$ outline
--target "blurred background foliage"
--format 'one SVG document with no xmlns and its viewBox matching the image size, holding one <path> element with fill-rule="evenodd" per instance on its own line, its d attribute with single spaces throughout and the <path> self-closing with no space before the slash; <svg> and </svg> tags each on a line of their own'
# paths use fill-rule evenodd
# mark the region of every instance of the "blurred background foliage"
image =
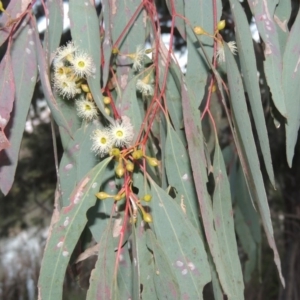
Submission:
<svg viewBox="0 0 300 300">
<path fill-rule="evenodd" d="M 300 299 L 300 287 L 298 283 L 300 276 L 300 170 L 300 143 L 298 137 L 292 169 L 287 166 L 285 150 L 285 135 L 283 122 L 280 118 L 270 100 L 271 96 L 263 74 L 263 44 L 253 41 L 257 60 L 257 67 L 260 73 L 260 84 L 269 138 L 277 187 L 275 191 L 265 176 L 269 202 L 274 229 L 276 242 L 281 256 L 283 274 L 286 280 L 286 289 L 283 289 L 279 282 L 277 271 L 273 259 L 273 254 L 264 237 L 261 252 L 261 273 L 256 272 L 246 286 L 245 299 L 282 299 Z M 17 235 L 21 230 L 32 227 L 45 228 L 49 224 L 53 208 L 53 201 L 57 178 L 55 167 L 50 117 L 47 109 L 43 104 L 43 95 L 38 81 L 35 91 L 27 123 L 27 129 L 24 133 L 14 185 L 7 196 L 0 195 L 0 233 L 1 239 Z M 213 101 L 214 105 L 211 110 L 219 126 L 221 147 L 226 147 L 231 139 L 230 132 L 223 112 L 217 101 Z M 74 267 L 70 267 L 67 274 L 65 299 L 85 299 L 85 292 L 79 288 L 76 282 L 76 275 L 78 271 Z M 223 14 L 222 19 L 226 20 L 226 28 L 221 32 L 226 42 L 234 38 L 234 24 L 231 14 L 228 0 L 223 0 Z M 162 34 L 169 34 L 170 15 L 164 1 L 156 1 L 159 10 L 161 29 Z M 185 52 L 186 43 L 175 29 L 174 49 L 181 55 Z M 299 9 L 299 1 L 293 0 L 291 17 L 289 23 L 290 28 Z M 80 265 L 80 274 L 86 273 L 87 279 L 94 262 L 90 260 L 86 265 Z M 248 18 L 249 26 L 252 21 L 252 16 L 247 1 L 241 1 Z M 20 292 L 10 293 L 6 299 L 28 299 L 26 297 L 20 298 L 21 288 Z M 58 146 L 58 158 L 62 156 L 62 148 L 56 128 L 56 142 Z M 36 15 L 39 20 L 44 16 L 42 6 L 36 5 Z M 65 44 L 70 38 L 70 33 L 67 29 L 61 39 L 61 44 Z M 2 59 L 6 45 L 0 47 L 0 56 Z M 209 136 L 209 128 L 203 125 L 204 132 Z M 16 282 L 13 284 L 21 286 L 25 283 Z M 280 123 L 274 122 L 273 116 L 278 119 Z M 101 10 L 101 4 L 98 4 L 98 14 Z M 8 0 L 3 2 L 4 7 L 8 5 Z M 210 294 L 208 286 L 204 293 Z M 241 253 L 241 259 L 246 260 L 245 256 Z M 0 161 L 4 158 L 0 152 Z M 2 289 L 4 283 L 2 273 Z M 44 32 L 40 32 L 41 38 Z M 36 271 L 40 268 L 36 266 Z"/>
</svg>

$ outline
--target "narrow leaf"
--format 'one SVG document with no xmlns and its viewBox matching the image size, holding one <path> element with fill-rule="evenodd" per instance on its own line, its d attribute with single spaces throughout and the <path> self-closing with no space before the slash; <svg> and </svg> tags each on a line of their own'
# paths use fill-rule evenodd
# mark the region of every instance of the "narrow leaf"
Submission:
<svg viewBox="0 0 300 300">
<path fill-rule="evenodd" d="M 231 291 L 232 295 L 228 299 L 244 299 L 244 290 L 243 277 L 238 253 L 235 235 L 233 217 L 233 212 L 231 204 L 231 200 L 230 187 L 226 172 L 226 168 L 224 162 L 221 150 L 217 142 L 216 144 L 213 164 L 215 184 L 215 188 L 213 196 L 213 206 L 214 222 L 224 262 L 231 285 Z"/>
<path fill-rule="evenodd" d="M 14 77 L 11 58 L 9 51 L 7 51 L 0 64 L 0 75 L 1 73 L 0 82 L 0 96 L 1 94 L 0 103 L 0 131 L 3 136 L 0 140 L 0 151 L 7 148 L 11 146 L 6 137 L 7 133 L 4 133 L 4 129 L 5 129 L 11 117 L 11 113 L 13 109 L 15 93 L 15 86 Z"/>
<path fill-rule="evenodd" d="M 51 59 L 51 54 L 56 50 L 60 43 L 62 31 L 63 31 L 63 18 L 64 20 L 63 11 L 63 4 L 62 0 L 54 0 L 52 1 L 47 1 L 46 3 L 48 11 L 49 20 L 47 20 L 49 23 L 46 29 L 44 43 L 44 49 L 47 49 L 47 54 L 48 62 L 50 65 Z"/>
<path fill-rule="evenodd" d="M 300 97 L 299 99 L 300 91 L 300 54 L 299 41 L 300 19 L 300 15 L 299 10 L 297 17 L 290 32 L 286 46 L 283 59 L 283 75 L 282 79 L 283 87 L 284 92 L 286 101 L 288 117 L 287 123 L 285 127 L 286 129 L 286 146 L 287 160 L 290 167 L 292 166 L 292 162 L 294 155 L 294 150 L 297 140 L 298 136 L 298 132 L 300 124 L 300 111 L 298 108 L 300 104 Z"/>
<path fill-rule="evenodd" d="M 254 53 L 252 37 L 245 13 L 238 0 L 230 0 L 232 13 L 234 18 L 236 38 L 241 67 L 243 78 L 251 107 L 252 113 L 257 131 L 258 137 L 266 168 L 269 178 L 273 186 L 275 187 L 275 181 L 273 168 L 270 150 L 268 134 L 262 105 L 261 96 L 257 74 L 255 53 Z"/>
<path fill-rule="evenodd" d="M 190 166 L 190 161 L 188 156 L 187 151 L 176 133 L 172 127 L 170 123 L 168 123 L 168 130 L 166 143 L 165 148 L 165 163 L 166 169 L 169 185 L 175 188 L 177 196 L 176 195 L 177 202 L 181 207 L 183 211 L 188 217 L 192 224 L 198 229 L 200 224 L 199 223 L 198 210 L 199 210 L 196 192 L 195 190 L 192 173 Z"/>
<path fill-rule="evenodd" d="M 43 258 L 38 287 L 39 287 L 39 297 L 42 299 L 62 299 L 62 289 L 66 270 L 70 257 L 87 222 L 86 211 L 95 204 L 96 198 L 95 193 L 99 190 L 106 167 L 111 158 L 107 158 L 91 170 L 82 180 L 74 190 L 71 196 L 69 205 L 62 209 L 58 220 L 50 230 L 50 236 L 47 243 Z"/>
<path fill-rule="evenodd" d="M 20 146 L 23 135 L 26 120 L 37 77 L 37 68 L 36 53 L 33 41 L 31 35 L 28 35 L 28 31 L 31 30 L 28 24 L 23 27 L 19 34 L 17 39 L 14 41 L 11 52 L 13 75 L 16 88 L 15 93 L 15 102 L 12 119 L 8 126 L 9 126 L 9 138 L 11 145 L 11 147 L 5 150 L 5 154 L 9 160 L 6 165 L 3 159 L 0 169 L 0 188 L 5 195 L 8 193 L 13 183 L 18 160 Z M 5 79 L 5 74 L 1 73 L 1 78 Z M 12 90 L 10 91 L 12 98 L 14 95 Z M 1 103 L 2 101 L 2 96 L 6 95 L 1 93 Z M 24 48 L 25 50 L 25 56 L 24 53 Z"/>
<path fill-rule="evenodd" d="M 151 206 L 153 214 L 153 225 L 158 240 L 163 250 L 168 257 L 175 273 L 180 289 L 181 294 L 180 299 L 190 298 L 191 299 L 203 299 L 202 293 L 204 285 L 211 280 L 210 270 L 205 249 L 201 239 L 198 233 L 190 221 L 184 215 L 180 208 L 169 195 L 150 179 L 152 197 Z"/>
<path fill-rule="evenodd" d="M 169 262 L 168 256 L 164 252 L 162 248 L 158 242 L 155 236 L 151 230 L 147 230 L 146 233 L 149 248 L 153 251 L 154 262 L 155 270 L 154 281 L 156 293 L 158 299 L 170 299 L 174 300 L 176 299 L 180 300 L 180 292 L 179 285 L 177 281 L 176 277 Z"/>
<path fill-rule="evenodd" d="M 254 16 L 255 20 L 260 36 L 265 43 L 265 47 L 264 56 L 265 56 L 264 67 L 266 78 L 271 91 L 273 100 L 276 107 L 283 117 L 287 117 L 286 102 L 285 96 L 283 92 L 282 83 L 281 81 L 282 77 L 282 55 L 279 44 L 278 35 L 273 17 L 277 1 L 269 1 L 267 0 L 255 2 L 251 0 L 248 0 L 249 6 Z"/>
<path fill-rule="evenodd" d="M 236 125 L 236 129 L 240 142 L 243 157 L 240 158 L 242 163 L 245 161 L 243 168 L 248 184 L 249 190 L 253 200 L 255 200 L 258 205 L 263 224 L 268 240 L 268 242 L 274 253 L 274 260 L 277 267 L 282 284 L 284 285 L 284 278 L 282 277 L 280 259 L 275 242 L 267 197 L 264 185 L 262 174 L 260 169 L 259 160 L 252 131 L 243 88 L 242 80 L 234 58 L 230 50 L 226 44 L 225 47 L 225 52 L 228 81 L 231 96 L 230 99 Z"/>
<path fill-rule="evenodd" d="M 182 86 L 183 111 L 185 130 L 188 145 L 188 149 L 193 173 L 193 177 L 197 194 L 202 220 L 207 242 L 215 264 L 222 287 L 226 295 L 230 298 L 232 292 L 230 288 L 231 283 L 230 283 L 222 257 L 221 250 L 214 225 L 212 206 L 211 199 L 207 191 L 207 187 L 206 185 L 208 181 L 206 167 L 206 160 L 204 150 L 204 145 L 203 136 L 200 119 L 200 113 L 196 105 L 195 96 L 187 91 L 191 91 L 184 82 Z"/>
<path fill-rule="evenodd" d="M 98 259 L 95 266 L 95 269 L 92 271 L 90 279 L 90 286 L 87 293 L 87 299 L 94 299 L 109 300 L 114 299 L 112 290 L 113 278 L 114 264 L 116 256 L 115 254 L 113 238 L 111 225 L 109 224 L 103 234 L 100 241 L 100 245 L 98 255 Z"/>
</svg>

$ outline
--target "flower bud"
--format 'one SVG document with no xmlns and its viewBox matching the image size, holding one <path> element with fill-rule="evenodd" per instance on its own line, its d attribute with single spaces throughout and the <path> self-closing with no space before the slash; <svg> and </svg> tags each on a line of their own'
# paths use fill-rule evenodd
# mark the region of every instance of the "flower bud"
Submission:
<svg viewBox="0 0 300 300">
<path fill-rule="evenodd" d="M 105 96 L 103 99 L 104 104 L 108 105 L 109 103 L 110 105 L 111 101 L 110 97 Z"/>
<path fill-rule="evenodd" d="M 153 49 L 151 48 L 147 49 L 145 51 L 146 54 L 152 53 Z"/>
<path fill-rule="evenodd" d="M 224 29 L 226 25 L 226 21 L 224 20 L 222 20 L 218 22 L 217 27 L 217 28 L 219 31 Z"/>
<path fill-rule="evenodd" d="M 115 201 L 119 201 L 125 197 L 125 193 L 121 193 L 123 194 L 117 194 L 114 198 Z"/>
<path fill-rule="evenodd" d="M 118 54 L 119 53 L 119 49 L 116 47 L 115 46 L 112 50 L 112 54 Z"/>
<path fill-rule="evenodd" d="M 134 168 L 134 164 L 131 162 L 127 162 L 126 165 L 126 170 L 129 172 L 133 172 Z"/>
<path fill-rule="evenodd" d="M 143 212 L 143 219 L 146 223 L 150 223 L 153 222 L 152 218 L 150 214 L 146 212 Z"/>
<path fill-rule="evenodd" d="M 105 108 L 105 113 L 108 115 L 110 115 L 110 109 L 106 107 Z"/>
<path fill-rule="evenodd" d="M 86 96 L 88 97 L 86 98 L 90 101 L 93 101 L 93 98 L 91 93 L 89 91 Z"/>
<path fill-rule="evenodd" d="M 147 161 L 149 165 L 154 167 L 158 166 L 158 160 L 156 158 L 152 157 L 150 157 L 146 156 Z"/>
<path fill-rule="evenodd" d="M 112 148 L 109 153 L 111 157 L 112 156 L 116 156 L 114 157 L 118 158 L 120 154 L 120 150 L 117 148 Z"/>
<path fill-rule="evenodd" d="M 194 33 L 198 35 L 201 35 L 206 34 L 206 30 L 205 32 L 202 27 L 198 26 L 195 26 L 194 29 Z"/>
<path fill-rule="evenodd" d="M 141 158 L 143 156 L 143 152 L 140 148 L 139 150 L 136 150 L 132 152 L 132 155 L 133 159 L 137 160 Z"/>
<path fill-rule="evenodd" d="M 150 202 L 152 198 L 153 197 L 149 194 L 148 194 L 144 195 L 144 196 L 142 200 L 144 200 L 146 202 Z"/>
<path fill-rule="evenodd" d="M 87 84 L 81 84 L 81 88 L 84 92 L 89 93 L 90 91 L 90 90 Z"/>
<path fill-rule="evenodd" d="M 124 176 L 125 170 L 125 169 L 122 164 L 123 163 L 119 163 L 116 168 L 115 171 L 116 175 L 120 178 Z"/>
<path fill-rule="evenodd" d="M 105 199 L 113 197 L 113 196 L 108 194 L 104 192 L 98 192 L 96 195 L 97 198 L 101 200 L 105 200 Z"/>
</svg>

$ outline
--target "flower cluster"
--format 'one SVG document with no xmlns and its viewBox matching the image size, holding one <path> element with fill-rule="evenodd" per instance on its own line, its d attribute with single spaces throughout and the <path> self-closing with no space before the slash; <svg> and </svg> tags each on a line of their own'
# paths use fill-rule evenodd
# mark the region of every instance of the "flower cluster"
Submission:
<svg viewBox="0 0 300 300">
<path fill-rule="evenodd" d="M 72 98 L 76 98 L 75 104 L 76 106 L 78 116 L 88 121 L 90 121 L 98 116 L 98 109 L 89 90 L 87 83 L 87 77 L 92 76 L 95 72 L 95 67 L 91 57 L 86 53 L 78 50 L 78 49 L 73 42 L 70 42 L 65 46 L 58 48 L 53 63 L 54 72 L 52 81 L 56 92 L 65 98 L 69 99 Z"/>
<path fill-rule="evenodd" d="M 115 121 L 112 125 L 106 128 L 102 129 L 97 129 L 93 132 L 91 137 L 92 141 L 92 146 L 91 150 L 97 154 L 102 157 L 109 153 L 113 146 L 118 147 L 128 147 L 132 142 L 134 135 L 134 129 L 131 123 L 129 117 L 124 116 L 119 120 Z"/>
</svg>

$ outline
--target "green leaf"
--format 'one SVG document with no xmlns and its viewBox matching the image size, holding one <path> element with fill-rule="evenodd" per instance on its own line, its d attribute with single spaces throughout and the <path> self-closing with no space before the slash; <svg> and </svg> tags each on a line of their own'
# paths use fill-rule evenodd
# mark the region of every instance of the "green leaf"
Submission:
<svg viewBox="0 0 300 300">
<path fill-rule="evenodd" d="M 214 30 L 213 23 L 213 4 L 209 1 L 188 0 L 190 1 L 185 1 L 185 15 L 192 27 L 187 27 L 187 41 L 188 57 L 186 77 L 186 82 L 188 83 L 190 92 L 197 98 L 197 106 L 199 106 L 204 96 L 207 80 L 209 73 L 209 67 L 204 54 L 193 32 L 193 27 L 200 26 L 208 33 L 213 34 Z M 213 38 L 206 36 L 200 36 L 200 39 L 204 46 L 205 51 L 210 62 L 213 55 Z M 217 20 L 221 17 L 222 8 L 221 1 L 217 0 L 216 2 Z"/>
<path fill-rule="evenodd" d="M 100 241 L 102 235 L 104 230 L 108 224 L 111 216 L 112 210 L 114 203 L 113 199 L 102 200 L 97 201 L 95 205 L 89 210 L 87 215 L 88 219 L 88 225 L 93 237 L 97 242 Z M 114 161 L 111 161 L 108 165 L 102 180 L 103 184 L 101 185 L 100 190 L 107 193 L 111 195 L 117 195 L 118 189 L 114 181 L 115 177 L 114 165 Z"/>
<path fill-rule="evenodd" d="M 149 248 L 153 251 L 154 265 L 155 269 L 154 276 L 154 282 L 156 293 L 158 299 L 170 299 L 174 300 L 176 299 L 180 299 L 180 291 L 178 282 L 170 264 L 168 257 L 158 242 L 155 236 L 151 230 L 146 231 L 147 244 Z"/>
<path fill-rule="evenodd" d="M 139 131 L 143 122 L 141 112 L 136 95 L 136 85 L 137 77 L 131 79 L 129 83 L 126 86 L 120 100 L 118 104 L 119 109 L 118 110 L 121 116 L 127 116 L 130 120 L 130 121 L 134 128 L 135 132 L 134 140 L 138 137 Z"/>
<path fill-rule="evenodd" d="M 244 290 L 243 277 L 238 253 L 235 235 L 233 217 L 233 212 L 231 204 L 231 200 L 230 187 L 226 172 L 226 168 L 224 162 L 221 150 L 217 142 L 216 144 L 213 165 L 213 171 L 215 182 L 215 188 L 213 196 L 213 208 L 214 222 L 219 244 L 221 249 L 222 256 L 229 279 L 231 294 L 228 299 L 244 299 Z"/>
<path fill-rule="evenodd" d="M 63 29 L 63 1 L 61 0 L 54 0 L 52 1 L 47 1 L 46 4 L 48 11 L 49 20 L 47 20 L 49 25 L 47 26 L 45 34 L 44 44 L 44 48 L 47 49 L 47 59 L 48 63 L 50 63 L 51 55 L 57 48 L 59 46 Z"/>
<path fill-rule="evenodd" d="M 98 255 L 98 259 L 95 266 L 95 269 L 92 271 L 90 279 L 90 284 L 89 288 L 87 292 L 87 299 L 93 299 L 110 300 L 112 299 L 117 300 L 122 298 L 116 298 L 113 291 L 114 273 L 114 268 L 116 256 L 114 249 L 114 244 L 113 239 L 112 228 L 111 224 L 109 224 L 103 234 L 100 241 L 100 245 Z"/>
<path fill-rule="evenodd" d="M 101 79 L 100 72 L 100 66 L 101 50 L 100 45 L 99 22 L 96 12 L 96 10 L 91 1 L 73 0 L 69 0 L 69 9 L 70 25 L 71 33 L 73 40 L 80 50 L 84 51 L 92 57 L 96 72 L 93 77 L 88 77 L 87 81 L 95 102 L 102 113 L 104 117 L 112 121 L 112 119 L 105 113 L 103 101 L 103 97 L 101 92 L 100 79 Z"/>
<path fill-rule="evenodd" d="M 133 300 L 148 299 L 155 299 L 159 300 L 156 294 L 154 283 L 154 278 L 155 274 L 154 269 L 154 259 L 152 254 L 149 250 L 146 244 L 146 230 L 144 222 L 141 222 L 139 216 L 136 224 L 138 224 L 133 232 L 132 245 L 132 252 L 133 262 L 132 266 L 133 270 Z M 142 287 L 141 294 L 140 292 L 141 286 Z"/>
<path fill-rule="evenodd" d="M 190 221 L 186 217 L 177 203 L 163 190 L 150 179 L 152 198 L 151 204 L 153 219 L 153 226 L 159 243 L 169 259 L 178 282 L 180 289 L 180 299 L 188 298 L 193 299 L 203 299 L 202 292 L 203 288 L 211 279 L 210 270 L 205 249 L 201 239 L 198 233 Z"/>
<path fill-rule="evenodd" d="M 292 4 L 290 1 L 280 0 L 279 1 L 279 2 L 275 9 L 274 18 L 274 19 L 276 26 L 276 30 L 278 34 L 279 43 L 280 47 L 281 53 L 284 53 L 287 41 L 289 34 L 288 22 L 289 22 L 291 15 L 292 8 Z"/>
<path fill-rule="evenodd" d="M 182 92 L 183 110 L 185 130 L 191 164 L 193 173 L 193 177 L 197 194 L 202 220 L 207 242 L 209 246 L 223 290 L 229 298 L 231 294 L 230 284 L 222 257 L 221 249 L 219 243 L 215 230 L 213 220 L 213 215 L 211 199 L 207 191 L 207 187 L 206 185 L 208 181 L 206 167 L 206 160 L 204 150 L 204 144 L 200 118 L 199 117 L 199 111 L 196 106 L 194 95 L 188 92 L 190 89 L 183 81 L 182 88 Z"/>
<path fill-rule="evenodd" d="M 243 79 L 248 95 L 254 121 L 257 131 L 259 142 L 263 156 L 267 172 L 272 185 L 275 187 L 275 181 L 273 168 L 270 150 L 268 134 L 262 105 L 261 96 L 257 74 L 255 53 L 254 53 L 252 37 L 245 13 L 238 0 L 230 0 L 231 5 L 231 9 L 236 26 L 235 27 L 236 38 Z"/>
<path fill-rule="evenodd" d="M 262 222 L 268 239 L 268 242 L 274 253 L 274 260 L 277 267 L 282 284 L 284 285 L 284 278 L 282 277 L 280 260 L 274 238 L 273 230 L 268 202 L 263 180 L 262 174 L 260 169 L 259 160 L 255 144 L 245 98 L 242 81 L 241 77 L 234 58 L 230 50 L 227 45 L 224 45 L 225 52 L 228 81 L 230 93 L 230 100 L 233 112 L 235 122 L 235 126 L 240 145 L 240 158 L 247 181 L 249 190 L 251 194 L 252 199 L 256 201 L 262 218 Z"/>
<path fill-rule="evenodd" d="M 111 158 L 107 158 L 92 169 L 81 181 L 74 190 L 70 198 L 69 205 L 63 208 L 60 213 L 59 218 L 50 230 L 41 268 L 38 286 L 41 299 L 62 299 L 62 289 L 66 270 L 70 257 L 87 222 L 86 213 L 89 208 L 94 205 L 96 200 L 95 193 L 99 190 L 105 170 Z"/>
<path fill-rule="evenodd" d="M 292 162 L 294 155 L 294 150 L 297 140 L 298 136 L 298 132 L 300 124 L 300 111 L 299 109 L 300 101 L 299 97 L 300 93 L 300 66 L 299 57 L 300 53 L 299 44 L 300 16 L 299 11 L 297 17 L 290 32 L 286 46 L 283 58 L 283 75 L 282 79 L 283 87 L 284 92 L 286 101 L 288 117 L 287 123 L 285 127 L 286 129 L 286 146 L 287 160 L 290 167 L 292 166 Z"/>
<path fill-rule="evenodd" d="M 15 19 L 18 17 L 16 16 L 21 16 L 27 8 L 27 7 L 30 2 L 30 0 L 18 1 L 20 0 L 11 0 L 8 5 L 9 6 L 5 7 L 7 13 L 9 13 L 10 17 L 6 14 L 5 13 L 1 13 L 1 28 L 3 28 L 5 24 L 6 26 L 9 25 L 9 21 L 11 21 L 11 19 Z M 10 35 L 11 31 L 8 29 L 12 28 L 8 26 L 6 30 L 0 30 L 0 46 L 3 44 Z"/>
<path fill-rule="evenodd" d="M 165 148 L 165 163 L 166 169 L 169 185 L 175 188 L 176 192 L 176 201 L 184 210 L 189 219 L 198 231 L 199 229 L 199 220 L 198 213 L 199 209 L 198 204 L 197 197 L 194 185 L 192 171 L 191 172 L 190 161 L 187 152 L 179 137 L 175 131 L 172 127 L 170 123 L 168 123 L 168 130 L 166 143 Z"/>
<path fill-rule="evenodd" d="M 0 187 L 4 195 L 8 193 L 14 181 L 15 173 L 18 162 L 19 151 L 27 117 L 28 111 L 30 106 L 31 100 L 36 82 L 37 74 L 37 64 L 35 47 L 33 47 L 31 37 L 28 33 L 28 30 L 31 30 L 30 25 L 26 24 L 19 33 L 18 37 L 14 42 L 11 49 L 12 69 L 16 88 L 15 91 L 15 102 L 11 125 L 9 132 L 9 140 L 12 147 L 5 149 L 5 153 L 9 161 L 7 165 L 2 159 L 0 170 Z M 24 55 L 24 49 L 29 49 L 31 54 Z M 5 80 L 5 75 L 2 73 L 1 77 Z M 13 93 L 10 89 L 9 93 Z"/>
<path fill-rule="evenodd" d="M 251 275 L 255 269 L 257 265 L 257 254 L 258 249 L 253 237 L 244 217 L 239 208 L 240 207 L 236 207 L 235 210 L 235 219 L 236 229 L 237 235 L 243 248 L 247 255 L 247 260 L 245 264 L 244 276 L 245 280 L 246 283 L 250 281 L 251 277 Z"/>
<path fill-rule="evenodd" d="M 62 206 L 66 206 L 69 202 L 69 198 L 73 190 L 82 179 L 87 172 L 94 167 L 97 161 L 95 154 L 91 152 L 92 142 L 90 138 L 92 132 L 97 126 L 91 123 L 83 123 L 80 129 L 77 130 L 74 136 L 74 139 L 70 140 L 69 146 L 65 150 L 59 166 L 60 182 L 62 194 L 61 198 Z"/>
<path fill-rule="evenodd" d="M 73 137 L 77 130 L 81 127 L 82 123 L 82 119 L 79 118 L 77 113 L 76 106 L 73 101 L 64 99 L 63 97 L 54 92 L 54 95 L 57 100 L 58 107 L 61 112 L 68 123 L 72 135 Z M 60 136 L 62 143 L 63 149 L 67 148 L 68 144 L 72 138 L 66 131 L 63 127 L 59 127 Z"/>
<path fill-rule="evenodd" d="M 165 96 L 168 112 L 170 115 L 171 121 L 175 129 L 181 140 L 184 144 L 186 143 L 185 138 L 183 127 L 183 119 L 181 99 L 181 82 L 182 74 L 179 67 L 175 62 L 171 54 L 170 57 L 169 68 L 166 68 L 168 53 L 168 51 L 165 45 L 161 45 L 161 50 L 159 58 L 159 69 L 160 73 L 159 78 L 160 79 L 159 83 L 161 91 L 164 88 L 165 92 Z M 165 74 L 166 71 L 167 75 L 165 87 L 163 86 Z"/>
<path fill-rule="evenodd" d="M 273 17 L 277 1 L 267 1 L 269 0 L 255 2 L 248 0 L 249 6 L 254 16 L 257 28 L 259 32 L 261 38 L 265 44 L 264 57 L 265 55 L 264 67 L 266 78 L 272 94 L 272 98 L 276 107 L 283 117 L 287 117 L 286 102 L 285 96 L 283 92 L 282 83 L 281 81 L 282 77 L 282 54 L 280 50 L 278 35 Z"/>
</svg>

